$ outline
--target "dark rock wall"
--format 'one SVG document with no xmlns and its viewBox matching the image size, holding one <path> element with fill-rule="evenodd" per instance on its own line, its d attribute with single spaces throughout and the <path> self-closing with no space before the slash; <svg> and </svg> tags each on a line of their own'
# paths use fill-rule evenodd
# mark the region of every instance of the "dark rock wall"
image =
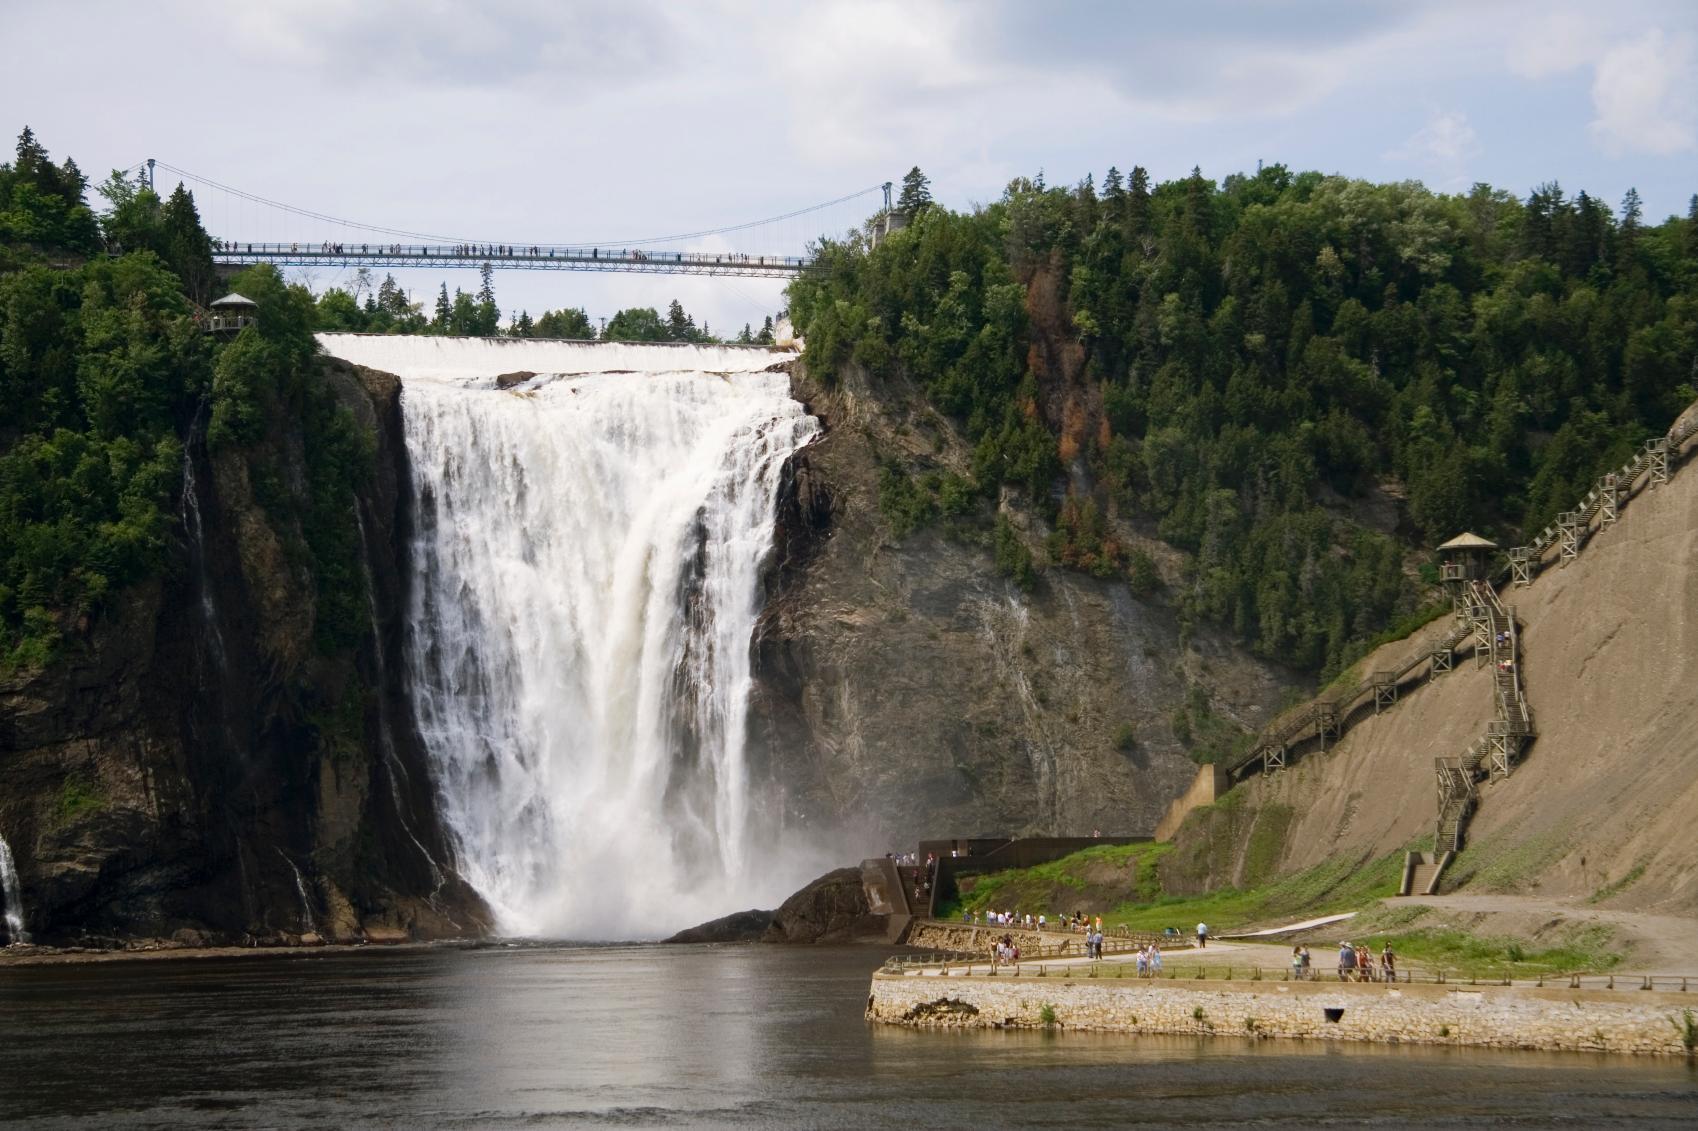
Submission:
<svg viewBox="0 0 1698 1131">
<path fill-rule="evenodd" d="M 911 390 L 869 384 L 852 372 L 834 389 L 820 388 L 798 364 L 791 375 L 795 395 L 826 423 L 826 436 L 794 459 L 783 494 L 767 606 L 757 629 L 751 755 L 784 789 L 787 823 L 850 851 L 876 855 L 926 837 L 985 835 L 1148 835 L 1197 770 L 1170 724 L 1175 708 L 1202 695 L 1216 714 L 1257 727 L 1296 681 L 1290 674 L 1252 659 L 1221 635 L 1202 629 L 1186 637 L 1164 601 L 1136 599 L 1125 582 L 1051 568 L 1028 596 L 998 572 L 982 523 L 954 533 L 938 526 L 894 540 L 877 509 L 880 460 L 965 472 L 970 454 L 954 427 Z M 1026 507 L 1006 494 L 998 503 L 1041 555 L 1043 531 Z"/>
<path fill-rule="evenodd" d="M 396 378 L 326 359 L 323 377 L 376 441 L 377 473 L 357 499 L 377 627 L 356 649 L 326 655 L 314 647 L 315 579 L 289 535 L 256 501 L 248 461 L 233 451 L 209 457 L 197 426 L 191 428 L 181 532 L 164 577 L 122 597 L 44 672 L 0 684 L 0 821 L 19 865 L 28 929 L 41 942 L 172 936 L 199 941 L 285 941 L 310 932 L 335 939 L 358 939 L 365 926 L 399 929 L 424 937 L 478 932 L 482 907 L 452 871 L 401 679 L 399 646 L 404 606 L 407 475 Z M 279 453 L 289 490 L 304 485 L 301 435 L 288 421 L 276 421 L 265 442 Z"/>
</svg>

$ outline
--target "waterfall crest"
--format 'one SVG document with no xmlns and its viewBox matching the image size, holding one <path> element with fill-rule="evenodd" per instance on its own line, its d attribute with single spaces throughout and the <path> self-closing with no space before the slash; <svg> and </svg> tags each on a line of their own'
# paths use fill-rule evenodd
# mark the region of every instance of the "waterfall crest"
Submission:
<svg viewBox="0 0 1698 1131">
<path fill-rule="evenodd" d="M 8 945 L 26 944 L 30 940 L 24 926 L 21 887 L 13 855 L 4 837 L 0 837 L 0 902 L 3 906 L 6 941 Z"/>
<path fill-rule="evenodd" d="M 818 434 L 818 424 L 789 394 L 787 376 L 762 370 L 788 356 L 746 349 L 322 335 L 329 352 L 403 377 L 402 407 L 415 501 L 406 659 L 414 709 L 463 875 L 489 903 L 504 934 L 583 938 L 648 937 L 750 905 L 772 906 L 803 879 L 813 862 L 779 850 L 778 808 L 748 768 L 745 731 L 761 567 L 772 545 L 777 490 L 785 461 Z"/>
</svg>

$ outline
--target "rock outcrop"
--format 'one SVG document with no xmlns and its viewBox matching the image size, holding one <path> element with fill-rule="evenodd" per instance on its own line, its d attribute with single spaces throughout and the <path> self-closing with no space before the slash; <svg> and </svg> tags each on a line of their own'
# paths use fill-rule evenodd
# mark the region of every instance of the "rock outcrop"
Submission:
<svg viewBox="0 0 1698 1131">
<path fill-rule="evenodd" d="M 850 867 L 828 872 L 789 897 L 774 914 L 762 941 L 773 943 L 815 943 L 886 942 L 888 918 L 872 912 L 863 887 L 860 867 Z"/>
<path fill-rule="evenodd" d="M 664 941 L 668 943 L 734 943 L 759 941 L 774 924 L 775 911 L 752 909 L 725 916 L 681 931 Z"/>
<path fill-rule="evenodd" d="M 876 855 L 922 836 L 1039 833 L 1053 835 L 1148 834 L 1197 771 L 1172 722 L 1176 711 L 1201 702 L 1218 717 L 1254 729 L 1297 681 L 1292 674 L 1252 659 L 1223 635 L 1202 628 L 1187 635 L 1166 603 L 1135 597 L 1126 582 L 1050 568 L 1030 595 L 1021 592 L 996 566 L 982 517 L 952 533 L 939 525 L 895 540 L 877 507 L 880 466 L 891 460 L 963 473 L 969 465 L 967 446 L 951 422 L 925 405 L 913 389 L 870 385 L 852 371 L 832 390 L 818 386 L 799 363 L 792 368 L 793 393 L 826 423 L 826 436 L 794 459 L 783 496 L 768 603 L 757 630 L 750 755 L 784 784 L 788 822 L 841 844 L 843 852 Z M 999 506 L 1041 552 L 1043 529 L 1006 495 Z M 1177 577 L 1173 553 L 1151 538 L 1147 545 Z"/>
<path fill-rule="evenodd" d="M 276 420 L 264 440 L 274 479 L 256 483 L 253 464 L 238 450 L 209 455 L 197 426 L 187 444 L 179 542 L 164 576 L 125 594 L 47 669 L 0 683 L 0 818 L 17 859 L 29 932 L 42 943 L 192 936 L 207 942 L 289 942 L 312 934 L 342 942 L 374 929 L 426 938 L 477 932 L 484 913 L 478 900 L 452 873 L 398 669 L 404 578 L 405 455 L 396 378 L 326 360 L 321 375 L 375 445 L 376 475 L 357 494 L 364 577 L 349 580 L 368 589 L 371 630 L 357 647 L 328 651 L 315 645 L 317 584 L 298 529 L 263 503 L 311 491 L 298 423 Z"/>
</svg>

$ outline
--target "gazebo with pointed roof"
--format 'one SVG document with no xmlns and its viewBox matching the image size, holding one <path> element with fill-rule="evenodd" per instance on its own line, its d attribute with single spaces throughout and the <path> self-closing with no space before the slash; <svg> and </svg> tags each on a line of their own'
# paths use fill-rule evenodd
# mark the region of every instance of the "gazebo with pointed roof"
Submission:
<svg viewBox="0 0 1698 1131">
<path fill-rule="evenodd" d="M 1464 532 L 1436 548 L 1442 559 L 1442 578 L 1447 583 L 1463 583 L 1486 579 L 1489 556 L 1499 548 L 1494 542 L 1470 532 Z"/>
<path fill-rule="evenodd" d="M 223 334 L 235 334 L 247 326 L 257 324 L 258 304 L 234 291 L 210 304 L 206 329 L 208 333 Z"/>
</svg>

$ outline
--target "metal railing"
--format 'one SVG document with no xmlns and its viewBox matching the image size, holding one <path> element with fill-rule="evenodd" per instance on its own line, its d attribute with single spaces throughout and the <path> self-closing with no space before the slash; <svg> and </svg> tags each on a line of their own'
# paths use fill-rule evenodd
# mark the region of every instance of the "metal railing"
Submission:
<svg viewBox="0 0 1698 1131">
<path fill-rule="evenodd" d="M 1298 975 L 1291 967 L 1270 968 L 1252 964 L 1240 965 L 1163 964 L 1162 969 L 1140 973 L 1133 963 L 1092 961 L 1061 964 L 1023 956 L 1018 962 L 995 963 L 984 957 L 969 958 L 932 955 L 888 960 L 880 972 L 915 976 L 930 970 L 943 977 L 1088 978 L 1113 980 L 1197 982 L 1202 981 L 1301 982 L 1341 985 L 1443 985 L 1461 987 L 1519 987 L 1671 992 L 1698 992 L 1698 975 L 1595 974 L 1554 972 L 1525 975 L 1482 974 L 1444 967 L 1404 967 L 1390 977 L 1379 973 L 1367 978 L 1333 969 L 1312 967 Z"/>
</svg>

